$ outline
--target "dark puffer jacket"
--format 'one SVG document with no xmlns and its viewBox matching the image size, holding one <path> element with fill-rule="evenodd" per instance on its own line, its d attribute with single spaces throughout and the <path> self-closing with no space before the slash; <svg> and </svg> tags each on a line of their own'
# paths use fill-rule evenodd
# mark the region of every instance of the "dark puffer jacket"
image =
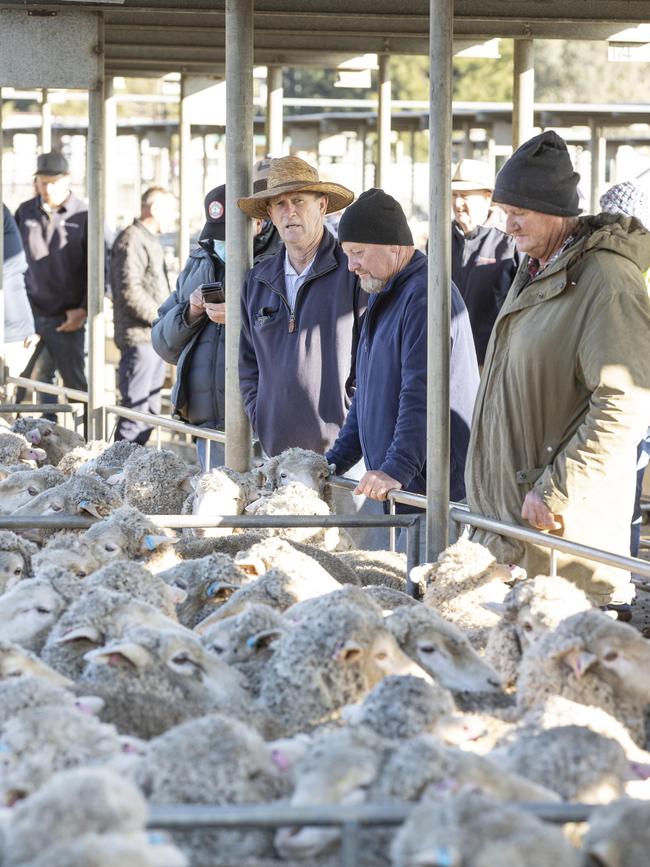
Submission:
<svg viewBox="0 0 650 867">
<path fill-rule="evenodd" d="M 169 295 L 170 289 L 163 249 L 157 236 L 150 232 L 138 219 L 132 225 L 123 230 L 117 238 L 112 249 L 110 270 L 114 309 L 115 342 L 120 350 L 151 342 L 151 325 L 157 315 L 158 308 Z"/>
</svg>

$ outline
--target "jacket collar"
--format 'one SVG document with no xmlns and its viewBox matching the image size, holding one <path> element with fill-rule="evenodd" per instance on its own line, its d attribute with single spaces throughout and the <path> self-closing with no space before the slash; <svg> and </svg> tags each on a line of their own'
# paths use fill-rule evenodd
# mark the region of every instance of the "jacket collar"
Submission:
<svg viewBox="0 0 650 867">
<path fill-rule="evenodd" d="M 339 263 L 336 257 L 336 250 L 338 242 L 325 226 L 323 235 L 316 254 L 308 280 L 337 267 Z M 285 245 L 283 243 L 276 254 L 258 263 L 255 267 L 255 277 L 274 286 L 284 286 Z"/>
</svg>

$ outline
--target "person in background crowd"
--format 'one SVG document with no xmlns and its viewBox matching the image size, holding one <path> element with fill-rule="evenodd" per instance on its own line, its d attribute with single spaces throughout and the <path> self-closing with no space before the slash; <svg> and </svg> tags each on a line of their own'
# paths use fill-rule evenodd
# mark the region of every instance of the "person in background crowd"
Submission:
<svg viewBox="0 0 650 867">
<path fill-rule="evenodd" d="M 151 345 L 152 335 L 151 325 L 161 304 L 171 293 L 160 235 L 174 230 L 177 214 L 176 198 L 163 187 L 151 187 L 142 194 L 140 216 L 117 236 L 113 247 L 110 267 L 114 314 L 114 328 L 115 342 L 121 353 L 118 374 L 122 405 L 140 411 L 159 415 L 161 407 L 161 392 L 165 375 L 165 364 Z M 115 436 L 116 441 L 127 440 L 143 445 L 148 441 L 153 428 L 145 422 L 119 417 Z"/>
<path fill-rule="evenodd" d="M 650 356 L 646 350 L 650 324 L 650 302 L 643 274 L 650 265 L 650 234 L 632 219 L 606 214 L 579 218 L 577 180 L 565 141 L 550 130 L 524 143 L 505 164 L 497 177 L 492 200 L 501 204 L 507 216 L 507 231 L 513 236 L 523 260 L 497 320 L 489 344 L 475 408 L 466 474 L 469 509 L 499 520 L 561 535 L 579 543 L 628 555 L 636 447 L 645 432 L 650 414 Z M 558 573 L 582 587 L 596 605 L 628 604 L 635 593 L 629 573 L 573 555 L 558 554 Z M 470 538 L 488 546 L 498 561 L 521 564 L 531 576 L 549 571 L 549 549 L 474 528 Z"/>
<path fill-rule="evenodd" d="M 177 377 L 172 393 L 172 404 L 175 417 L 200 427 L 223 430 L 225 409 L 225 303 L 204 303 L 200 286 L 220 281 L 225 285 L 225 184 L 208 192 L 204 202 L 206 221 L 196 249 L 192 251 L 177 282 L 176 289 L 160 308 L 152 332 L 153 347 L 162 359 L 177 366 Z M 272 221 L 257 220 L 255 226 L 254 261 L 258 262 L 276 252 L 281 242 Z M 269 160 L 260 160 L 254 168 L 254 190 L 259 191 L 265 188 Z M 224 446 L 213 442 L 210 448 L 210 467 L 224 464 Z M 197 451 L 202 470 L 208 469 L 205 458 L 205 440 L 198 438 Z"/>
<path fill-rule="evenodd" d="M 496 227 L 488 226 L 493 181 L 488 165 L 479 161 L 464 159 L 458 163 L 451 182 L 454 219 L 452 223 L 452 280 L 458 288 L 467 308 L 473 332 L 478 363 L 482 368 L 489 339 L 495 321 L 516 273 L 519 259 L 514 240 Z"/>
<path fill-rule="evenodd" d="M 86 391 L 87 385 L 84 370 L 84 343 L 87 312 L 87 205 L 70 192 L 70 177 L 68 163 L 61 153 L 51 152 L 38 156 L 35 180 L 37 196 L 19 205 L 15 217 L 22 239 L 28 266 L 25 283 L 34 318 L 36 332 L 41 338 L 23 374 L 29 378 L 50 383 L 58 370 L 66 387 Z M 44 402 L 56 402 L 55 396 L 41 394 L 38 398 Z"/>
<path fill-rule="evenodd" d="M 370 297 L 357 352 L 357 388 L 343 428 L 326 457 L 340 474 L 347 470 L 363 456 L 367 470 L 360 480 L 355 492 L 377 500 L 384 500 L 390 491 L 402 489 L 421 494 L 426 493 L 427 317 L 427 258 L 413 247 L 413 238 L 400 203 L 380 189 L 365 191 L 344 213 L 338 227 L 339 238 L 348 260 L 348 269 L 359 277 L 361 287 Z M 473 405 L 478 385 L 478 369 L 468 315 L 458 290 L 451 284 L 452 306 L 450 372 L 451 424 L 451 499 L 462 500 L 465 494 L 463 477 Z"/>
<path fill-rule="evenodd" d="M 355 275 L 347 271 L 344 254 L 333 235 L 324 228 L 325 215 L 349 205 L 354 194 L 339 184 L 321 181 L 316 170 L 298 157 L 289 156 L 271 160 L 266 190 L 238 200 L 238 205 L 251 219 L 271 219 L 284 243 L 275 255 L 256 264 L 247 275 L 242 291 L 242 322 L 239 369 L 240 387 L 245 409 L 265 453 L 271 457 L 294 445 L 322 453 L 334 443 L 349 407 L 354 383 L 354 364 L 360 317 L 366 304 Z"/>
<path fill-rule="evenodd" d="M 602 212 L 636 217 L 642 223 L 644 227 L 650 231 L 650 199 L 644 190 L 633 181 L 624 181 L 613 186 L 599 199 Z M 632 556 L 638 556 L 640 545 L 640 539 L 642 519 L 641 500 L 644 474 L 650 458 L 650 427 L 637 447 L 637 474 L 635 492 L 634 507 L 631 530 L 630 549 Z M 644 273 L 646 284 L 650 289 L 650 270 Z"/>
<path fill-rule="evenodd" d="M 10 375 L 19 376 L 29 360 L 32 346 L 36 339 L 33 315 L 27 296 L 24 283 L 24 273 L 28 268 L 19 231 L 15 221 L 8 208 L 3 203 L 3 275 L 4 305 L 4 361 Z"/>
</svg>

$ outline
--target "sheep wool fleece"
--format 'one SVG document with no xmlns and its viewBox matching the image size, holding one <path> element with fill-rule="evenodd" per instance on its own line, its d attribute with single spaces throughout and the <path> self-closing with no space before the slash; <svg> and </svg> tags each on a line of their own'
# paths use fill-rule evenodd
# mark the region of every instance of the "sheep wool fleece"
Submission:
<svg viewBox="0 0 650 867">
<path fill-rule="evenodd" d="M 650 328 L 650 301 L 642 273 L 650 266 L 650 233 L 632 218 L 604 214 L 581 218 L 576 241 L 539 275 L 528 282 L 528 256 L 523 259 L 491 336 L 474 414 L 466 474 L 469 509 L 513 524 L 524 524 L 520 511 L 527 492 L 534 488 L 551 511 L 562 518 L 561 536 L 582 543 L 628 556 L 635 481 L 636 447 L 646 430 L 650 414 L 650 357 L 646 351 Z M 634 595 L 629 573 L 569 555 L 559 555 L 558 573 L 580 586 L 596 604 L 628 601 Z M 532 576 L 549 571 L 549 550 L 475 529 L 471 540 L 487 545 L 499 561 L 520 563 Z"/>
</svg>

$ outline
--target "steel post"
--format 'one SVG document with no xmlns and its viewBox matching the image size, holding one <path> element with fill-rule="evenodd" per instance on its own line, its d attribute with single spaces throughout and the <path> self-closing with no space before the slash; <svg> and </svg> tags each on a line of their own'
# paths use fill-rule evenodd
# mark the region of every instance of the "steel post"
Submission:
<svg viewBox="0 0 650 867">
<path fill-rule="evenodd" d="M 375 186 L 382 187 L 388 182 L 391 162 L 391 80 L 389 74 L 389 54 L 380 54 L 379 59 L 379 81 L 377 127 L 377 164 L 375 174 Z"/>
<path fill-rule="evenodd" d="M 5 359 L 4 320 L 5 297 L 3 280 L 4 244 L 4 231 L 0 235 L 0 385 L 4 385 L 6 381 Z M 2 170 L 4 146 L 3 109 L 2 89 L 0 86 L 0 212 L 3 212 L 3 174 Z M 2 217 L 4 224 L 4 214 L 0 214 Z"/>
<path fill-rule="evenodd" d="M 52 151 L 52 111 L 47 88 L 43 88 L 41 100 L 41 120 L 40 141 L 41 153 L 47 153 Z"/>
<path fill-rule="evenodd" d="M 241 321 L 240 303 L 241 289 L 245 275 L 252 265 L 252 222 L 237 206 L 237 199 L 252 194 L 253 137 L 253 0 L 226 0 L 226 162 L 228 182 L 226 186 L 226 245 L 228 266 L 226 272 L 226 379 L 225 420 L 226 442 L 225 462 L 227 466 L 243 472 L 250 467 L 252 458 L 250 426 L 244 410 L 239 387 L 238 364 Z"/>
<path fill-rule="evenodd" d="M 88 422 L 91 438 L 103 439 L 103 417 L 105 361 L 104 286 L 104 163 L 105 129 L 104 72 L 103 62 L 104 54 L 103 20 L 99 12 L 99 45 L 100 58 L 99 75 L 95 88 L 89 91 L 89 117 L 87 163 L 88 227 L 88 353 L 89 359 L 88 382 Z"/>
<path fill-rule="evenodd" d="M 514 39 L 514 71 L 513 94 L 512 140 L 513 150 L 532 137 L 534 129 L 534 43 L 533 39 Z"/>
<path fill-rule="evenodd" d="M 283 146 L 283 89 L 282 66 L 267 66 L 267 92 L 266 125 L 267 153 L 276 157 L 282 156 Z"/>
<path fill-rule="evenodd" d="M 105 147 L 104 151 L 105 169 L 105 222 L 111 230 L 117 230 L 117 207 L 118 193 L 116 165 L 117 161 L 117 99 L 113 91 L 113 80 L 111 76 L 105 83 Z"/>
<path fill-rule="evenodd" d="M 590 212 L 595 215 L 601 211 L 600 204 L 600 196 L 605 183 L 606 142 L 602 128 L 592 119 L 590 125 L 590 142 L 591 164 L 590 191 Z"/>
<path fill-rule="evenodd" d="M 450 232 L 451 196 L 450 186 L 452 123 L 452 56 L 453 0 L 430 0 L 430 34 L 429 57 L 430 66 L 429 147 L 429 213 L 427 403 L 427 468 L 426 560 L 433 562 L 448 543 L 448 506 L 450 485 L 449 392 L 450 297 L 451 275 L 451 236 Z"/>
<path fill-rule="evenodd" d="M 190 243 L 191 181 L 191 165 L 190 161 L 191 141 L 191 131 L 189 111 L 189 97 L 186 76 L 183 74 L 181 82 L 181 96 L 179 110 L 179 247 L 178 252 L 180 265 L 183 266 L 189 255 Z"/>
<path fill-rule="evenodd" d="M 418 516 L 413 518 L 413 522 L 406 528 L 407 540 L 406 544 L 407 564 L 407 583 L 406 592 L 414 598 L 419 598 L 419 587 L 412 582 L 410 576 L 412 569 L 419 565 L 420 559 L 420 538 L 421 518 Z"/>
</svg>

